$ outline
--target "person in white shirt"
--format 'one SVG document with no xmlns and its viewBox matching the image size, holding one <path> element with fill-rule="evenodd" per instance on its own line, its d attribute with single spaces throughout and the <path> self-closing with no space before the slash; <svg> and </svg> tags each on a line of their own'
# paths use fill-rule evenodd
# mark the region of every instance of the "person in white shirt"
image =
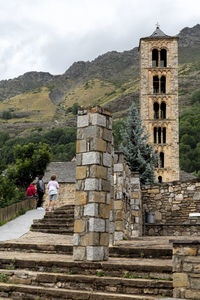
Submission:
<svg viewBox="0 0 200 300">
<path fill-rule="evenodd" d="M 48 212 L 50 209 L 50 205 L 51 207 L 51 211 L 54 211 L 55 202 L 57 199 L 57 197 L 59 186 L 58 182 L 56 180 L 56 175 L 52 175 L 50 180 L 47 186 L 49 192 L 49 196 L 48 207 L 46 209 Z"/>
</svg>

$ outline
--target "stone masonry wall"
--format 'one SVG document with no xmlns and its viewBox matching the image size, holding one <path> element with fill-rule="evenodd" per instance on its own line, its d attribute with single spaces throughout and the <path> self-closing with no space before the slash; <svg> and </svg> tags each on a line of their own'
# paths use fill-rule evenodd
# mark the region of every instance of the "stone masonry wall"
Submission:
<svg viewBox="0 0 200 300">
<path fill-rule="evenodd" d="M 77 121 L 77 135 L 76 160 L 77 164 L 76 171 L 76 183 L 74 223 L 74 243 L 73 252 L 74 260 L 85 261 L 102 261 L 108 259 L 109 242 L 110 208 L 110 199 L 112 168 L 113 139 L 112 128 L 112 117 L 110 113 L 100 107 L 93 107 L 93 108 L 79 111 Z"/>
<path fill-rule="evenodd" d="M 115 152 L 114 159 L 114 198 L 115 232 L 114 237 L 115 241 L 123 240 L 124 238 L 128 238 L 142 235 L 142 214 L 140 214 L 141 210 L 141 198 L 140 187 L 139 174 L 132 174 L 128 165 L 122 152 Z"/>
<path fill-rule="evenodd" d="M 197 228 L 200 225 L 196 225 L 195 219 L 190 219 L 189 214 L 193 212 L 200 212 L 200 180 L 196 179 L 189 182 L 173 182 L 159 185 L 159 184 L 154 185 L 142 186 L 143 214 L 148 213 L 154 213 L 154 220 L 153 224 L 145 224 L 145 230 L 144 234 L 149 235 L 193 235 L 198 234 Z"/>
<path fill-rule="evenodd" d="M 173 298 L 190 299 L 200 299 L 200 241 L 192 240 L 178 240 L 173 242 L 173 288 L 174 286 L 173 293 Z"/>
<path fill-rule="evenodd" d="M 55 204 L 56 208 L 58 208 L 65 205 L 69 205 L 74 204 L 75 194 L 75 183 L 60 183 L 59 181 L 59 185 L 58 196 Z M 48 203 L 49 195 L 47 189 L 46 190 L 43 200 L 44 198 L 44 203 L 43 207 L 46 208 Z"/>
</svg>

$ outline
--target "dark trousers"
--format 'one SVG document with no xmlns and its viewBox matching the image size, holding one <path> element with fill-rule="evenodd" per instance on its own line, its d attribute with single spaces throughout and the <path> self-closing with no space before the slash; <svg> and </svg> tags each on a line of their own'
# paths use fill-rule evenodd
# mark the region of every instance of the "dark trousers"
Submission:
<svg viewBox="0 0 200 300">
<path fill-rule="evenodd" d="M 44 193 L 38 193 L 38 196 L 37 207 L 41 207 L 42 206 Z"/>
</svg>

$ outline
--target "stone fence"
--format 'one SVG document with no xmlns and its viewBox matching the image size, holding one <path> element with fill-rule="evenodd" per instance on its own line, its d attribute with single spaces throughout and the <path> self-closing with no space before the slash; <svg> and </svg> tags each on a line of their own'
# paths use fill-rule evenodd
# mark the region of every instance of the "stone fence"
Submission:
<svg viewBox="0 0 200 300">
<path fill-rule="evenodd" d="M 2 208 L 0 208 L 0 223 L 9 221 L 10 220 L 13 218 L 22 210 L 26 211 L 32 209 L 36 207 L 36 200 L 33 198 L 27 198 L 23 200 L 19 202 L 18 202 L 6 207 Z"/>
<path fill-rule="evenodd" d="M 174 182 L 162 184 L 158 184 L 142 186 L 142 192 L 143 212 L 145 225 L 144 228 L 144 235 L 198 235 L 198 231 L 200 230 L 200 226 L 195 220 L 195 218 L 189 218 L 189 214 L 195 212 L 200 212 L 200 179 L 196 179 L 188 182 Z M 147 220 L 150 213 L 151 215 L 151 220 Z"/>
<path fill-rule="evenodd" d="M 192 240 L 174 240 L 173 243 L 173 288 L 174 286 L 173 293 L 173 298 L 192 299 L 200 299 L 200 241 Z"/>
</svg>

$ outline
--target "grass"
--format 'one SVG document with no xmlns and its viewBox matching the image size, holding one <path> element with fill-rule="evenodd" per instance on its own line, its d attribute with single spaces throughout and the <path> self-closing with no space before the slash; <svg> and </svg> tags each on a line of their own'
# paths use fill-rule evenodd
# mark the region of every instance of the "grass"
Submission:
<svg viewBox="0 0 200 300">
<path fill-rule="evenodd" d="M 131 274 L 128 272 L 127 272 L 124 274 L 124 278 L 135 279 L 142 279 L 157 280 L 163 280 L 168 281 L 172 281 L 174 280 L 170 277 L 166 278 L 161 278 L 149 275 L 147 276 L 143 276 L 135 274 Z"/>
<path fill-rule="evenodd" d="M 9 279 L 9 276 L 8 275 L 4 273 L 0 273 L 0 282 L 7 283 Z"/>
</svg>

